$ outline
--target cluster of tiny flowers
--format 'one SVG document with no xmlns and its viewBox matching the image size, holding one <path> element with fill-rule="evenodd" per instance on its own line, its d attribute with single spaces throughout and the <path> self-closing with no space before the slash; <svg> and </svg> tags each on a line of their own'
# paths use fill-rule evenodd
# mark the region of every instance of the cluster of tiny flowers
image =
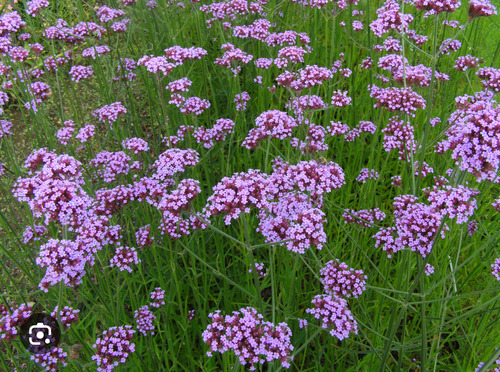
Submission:
<svg viewBox="0 0 500 372">
<path fill-rule="evenodd" d="M 46 0 L 32 0 L 27 2 L 27 7 L 26 11 L 28 15 L 34 17 L 38 14 L 39 14 L 42 8 L 46 8 L 49 6 L 49 2 Z"/>
<path fill-rule="evenodd" d="M 400 4 L 394 0 L 387 0 L 382 7 L 377 10 L 377 14 L 378 18 L 369 24 L 372 31 L 376 36 L 381 37 L 392 30 L 399 32 L 405 32 L 408 30 L 408 26 L 413 20 L 413 16 L 409 14 L 400 13 Z"/>
<path fill-rule="evenodd" d="M 215 142 L 220 142 L 226 139 L 227 134 L 233 133 L 233 129 L 235 124 L 231 119 L 218 119 L 215 125 L 211 128 L 207 129 L 202 126 L 199 127 L 194 130 L 193 135 L 197 142 L 198 143 L 203 143 L 204 148 L 210 148 L 214 146 Z"/>
<path fill-rule="evenodd" d="M 425 266 L 425 274 L 428 276 L 432 275 L 434 272 L 435 268 L 431 265 L 428 262 Z"/>
<path fill-rule="evenodd" d="M 248 64 L 253 58 L 253 56 L 245 52 L 240 49 L 229 43 L 221 45 L 225 52 L 221 58 L 216 58 L 215 64 L 223 67 L 230 68 L 235 77 L 241 70 L 242 66 L 237 63 Z"/>
<path fill-rule="evenodd" d="M 367 227 L 371 227 L 377 221 L 379 222 L 385 219 L 386 214 L 378 208 L 367 210 L 363 210 L 355 211 L 347 208 L 343 214 L 344 222 L 347 223 L 355 223 Z"/>
<path fill-rule="evenodd" d="M 491 266 L 492 274 L 499 282 L 500 280 L 500 258 L 497 258 L 493 264 Z"/>
<path fill-rule="evenodd" d="M 157 73 L 161 72 L 164 76 L 170 74 L 176 66 L 176 64 L 169 62 L 167 58 L 163 56 L 155 56 L 151 55 L 149 56 L 145 55 L 137 61 L 137 65 L 141 66 L 145 66 L 148 72 Z"/>
<path fill-rule="evenodd" d="M 116 248 L 115 255 L 111 258 L 110 263 L 110 267 L 118 267 L 120 271 L 127 270 L 130 274 L 132 271 L 131 264 L 139 264 L 140 260 L 137 255 L 137 252 L 134 247 L 120 246 Z"/>
<path fill-rule="evenodd" d="M 68 355 L 61 347 L 53 347 L 48 352 L 34 355 L 32 355 L 30 359 L 41 365 L 46 371 L 50 371 L 55 372 L 60 370 L 60 366 L 67 367 L 66 359 Z"/>
<path fill-rule="evenodd" d="M 482 79 L 482 84 L 484 88 L 490 89 L 496 92 L 500 92 L 500 70 L 492 67 L 485 67 L 487 68 L 482 68 L 477 71 L 476 75 Z"/>
<path fill-rule="evenodd" d="M 298 92 L 304 90 L 302 89 L 310 88 L 317 85 L 322 85 L 323 82 L 333 78 L 333 73 L 331 69 L 326 67 L 319 67 L 316 65 L 309 65 L 304 68 L 299 70 L 295 73 L 289 71 L 285 71 L 276 78 L 278 85 L 284 87 L 288 87 L 293 90 Z"/>
<path fill-rule="evenodd" d="M 171 82 L 167 85 L 166 89 L 170 91 L 172 93 L 184 92 L 188 92 L 189 91 L 189 87 L 192 85 L 192 81 L 185 77 L 186 78 L 179 79 Z"/>
<path fill-rule="evenodd" d="M 47 228 L 45 226 L 41 225 L 33 225 L 33 228 L 32 226 L 28 226 L 23 233 L 23 243 L 28 243 L 33 240 L 39 241 L 42 235 L 46 233 L 47 232 Z"/>
<path fill-rule="evenodd" d="M 103 23 L 111 21 L 119 17 L 121 17 L 125 15 L 125 14 L 124 10 L 111 8 L 105 5 L 103 5 L 97 10 L 96 14 L 99 18 L 100 22 L 104 22 Z"/>
<path fill-rule="evenodd" d="M 57 137 L 60 143 L 64 145 L 67 145 L 69 141 L 72 137 L 74 133 L 75 129 L 74 126 L 74 122 L 70 120 L 64 122 L 64 127 L 58 130 L 56 134 Z"/>
<path fill-rule="evenodd" d="M 151 234 L 150 225 L 146 225 L 138 229 L 136 233 L 135 234 L 136 239 L 138 248 L 142 249 L 145 247 L 150 246 L 152 245 L 154 241 L 154 237 L 151 236 Z"/>
<path fill-rule="evenodd" d="M 377 179 L 379 178 L 379 174 L 373 169 L 363 168 L 360 172 L 360 173 L 356 179 L 356 181 L 358 181 L 364 183 L 368 180 L 371 179 Z"/>
<path fill-rule="evenodd" d="M 421 203 L 417 203 L 417 198 L 411 195 L 403 195 L 395 198 L 393 203 L 395 227 L 384 228 L 380 229 L 378 233 L 372 237 L 376 239 L 376 247 L 382 246 L 390 258 L 392 254 L 407 247 L 414 251 L 418 252 L 424 258 L 431 252 L 434 242 L 440 230 L 439 237 L 444 238 L 444 233 L 450 229 L 447 226 L 442 224 L 442 214 L 438 212 L 432 207 Z"/>
<path fill-rule="evenodd" d="M 90 138 L 94 136 L 95 132 L 95 127 L 96 126 L 87 124 L 79 130 L 79 131 L 75 138 L 81 142 L 82 143 L 83 143 L 87 142 Z"/>
<path fill-rule="evenodd" d="M 436 152 L 443 153 L 448 150 L 453 150 L 452 157 L 461 170 L 467 171 L 475 176 L 478 182 L 485 180 L 495 181 L 498 177 L 497 175 L 500 164 L 500 149 L 497 144 L 500 138 L 500 107 L 494 107 L 494 101 L 487 101 L 479 99 L 472 103 L 467 99 L 460 104 L 460 108 L 452 114 L 449 120 L 452 124 L 446 133 L 447 138 L 436 145 Z M 458 98 L 456 102 L 462 102 Z"/>
<path fill-rule="evenodd" d="M 43 291 L 48 292 L 48 287 L 56 284 L 62 281 L 68 286 L 73 287 L 80 284 L 85 273 L 85 266 L 87 259 L 79 248 L 77 243 L 69 240 L 62 240 L 50 239 L 47 243 L 41 246 L 39 255 L 36 259 L 36 263 L 42 267 L 47 267 L 46 273 L 39 286 Z"/>
<path fill-rule="evenodd" d="M 424 161 L 420 167 L 420 161 L 415 161 L 413 165 L 414 173 L 415 176 L 419 176 L 423 178 L 427 176 L 429 174 L 434 173 L 434 169 L 428 164 Z"/>
<path fill-rule="evenodd" d="M 71 324 L 75 323 L 77 322 L 79 318 L 78 313 L 81 311 L 77 309 L 76 310 L 68 306 L 65 306 L 62 310 L 58 312 L 58 306 L 56 306 L 54 310 L 51 314 L 51 316 L 56 320 L 59 312 L 60 319 L 62 324 L 67 328 L 69 328 Z"/>
<path fill-rule="evenodd" d="M 458 51 L 462 45 L 461 42 L 455 39 L 448 39 L 444 40 L 439 49 L 442 55 L 447 54 L 449 55 L 452 52 Z"/>
<path fill-rule="evenodd" d="M 246 92 L 243 92 L 235 95 L 234 101 L 236 104 L 236 110 L 238 111 L 242 111 L 246 110 L 247 103 L 250 99 L 250 95 Z"/>
<path fill-rule="evenodd" d="M 397 148 L 400 160 L 410 160 L 412 154 L 416 151 L 417 143 L 414 137 L 414 129 L 409 122 L 405 125 L 403 120 L 399 120 L 398 115 L 390 119 L 386 127 L 382 131 L 384 135 L 383 143 L 384 149 L 388 152 Z"/>
<path fill-rule="evenodd" d="M 93 115 L 98 118 L 98 120 L 105 123 L 107 120 L 110 126 L 110 129 L 112 129 L 112 124 L 117 120 L 119 115 L 124 115 L 128 110 L 123 106 L 121 102 L 116 102 L 109 105 L 106 105 L 97 110 L 95 110 Z"/>
<path fill-rule="evenodd" d="M 479 59 L 480 58 L 469 55 L 465 55 L 467 56 L 459 56 L 455 62 L 454 68 L 459 71 L 465 71 L 469 68 L 478 68 L 479 66 Z"/>
<path fill-rule="evenodd" d="M 118 175 L 123 174 L 123 175 L 127 174 L 130 170 L 130 164 L 131 158 L 122 151 L 116 152 L 102 151 L 97 154 L 95 158 L 91 159 L 89 164 L 94 167 L 103 167 L 103 169 L 98 169 L 97 173 L 105 182 L 109 183 L 113 183 Z"/>
<path fill-rule="evenodd" d="M 498 14 L 496 8 L 489 0 L 469 0 L 469 18 L 472 19 L 479 17 L 487 17 Z"/>
<path fill-rule="evenodd" d="M 232 350 L 238 358 L 240 363 L 245 366 L 249 364 L 249 369 L 252 371 L 256 369 L 256 364 L 261 364 L 275 360 L 280 360 L 284 368 L 290 368 L 291 353 L 294 348 L 291 342 L 292 332 L 286 323 L 281 323 L 276 326 L 269 322 L 263 321 L 263 316 L 257 312 L 254 308 L 248 307 L 235 312 L 231 315 L 222 316 L 220 310 L 208 315 L 211 321 L 202 335 L 203 340 L 210 348 L 206 355 L 211 356 L 215 352 L 223 353 Z"/>
<path fill-rule="evenodd" d="M 168 103 L 172 104 L 172 103 L 179 107 L 181 112 L 187 115 L 192 114 L 199 115 L 203 113 L 207 109 L 210 107 L 210 103 L 208 100 L 197 97 L 190 97 L 186 99 L 178 94 L 173 94 L 170 102 Z"/>
<path fill-rule="evenodd" d="M 313 307 L 306 309 L 306 312 L 312 315 L 317 319 L 321 321 L 322 328 L 329 329 L 332 336 L 342 340 L 349 337 L 351 333 L 356 334 L 358 333 L 357 322 L 353 317 L 345 299 L 336 297 L 331 295 L 316 295 L 312 301 Z"/>
<path fill-rule="evenodd" d="M 199 160 L 199 154 L 195 150 L 189 149 L 185 150 L 181 149 L 173 148 L 167 150 L 159 155 L 157 160 L 154 163 L 152 167 L 156 169 L 156 173 L 151 178 L 162 181 L 169 179 L 176 174 L 184 172 L 187 167 L 196 165 Z"/>
<path fill-rule="evenodd" d="M 192 321 L 194 318 L 195 314 L 195 310 L 193 309 L 194 310 L 189 310 L 187 314 L 187 319 L 188 321 Z"/>
<path fill-rule="evenodd" d="M 442 12 L 454 12 L 461 4 L 460 0 L 415 0 L 414 4 L 417 10 L 426 10 L 427 12 L 425 16 L 433 15 L 434 14 L 438 14 Z"/>
<path fill-rule="evenodd" d="M 262 263 L 255 263 L 255 269 L 257 273 L 258 273 L 261 278 L 264 278 L 267 274 L 265 270 L 264 269 L 264 264 Z M 248 270 L 249 273 L 252 273 L 253 271 L 252 267 L 251 269 Z"/>
<path fill-rule="evenodd" d="M 147 142 L 144 140 L 140 138 L 135 137 L 133 138 L 128 138 L 122 141 L 122 144 L 123 148 L 130 150 L 137 154 L 141 152 L 145 152 L 149 150 L 149 146 Z"/>
<path fill-rule="evenodd" d="M 292 131 L 298 124 L 292 117 L 281 111 L 277 110 L 269 110 L 261 113 L 255 120 L 256 128 L 251 129 L 242 146 L 251 149 L 255 148 L 261 140 L 271 137 L 274 138 L 283 139 L 292 135 Z"/>
<path fill-rule="evenodd" d="M 105 54 L 109 54 L 110 53 L 110 49 L 108 46 L 104 45 L 99 45 L 101 46 L 95 46 L 87 48 L 82 51 L 82 57 L 95 59 L 100 56 Z"/>
<path fill-rule="evenodd" d="M 342 92 L 341 90 L 336 90 L 338 91 L 332 92 L 334 93 L 332 97 L 331 104 L 334 107 L 344 107 L 348 105 L 351 105 L 352 101 L 351 97 L 347 96 L 348 92 L 346 91 Z"/>
<path fill-rule="evenodd" d="M 19 332 L 18 329 L 22 324 L 26 320 L 32 315 L 32 308 L 30 305 L 20 304 L 11 314 L 6 310 L 1 313 L 0 324 L 0 340 L 11 340 L 17 337 Z"/>
<path fill-rule="evenodd" d="M 159 287 L 158 286 L 155 290 L 151 292 L 150 297 L 152 301 L 149 305 L 152 307 L 158 308 L 161 306 L 165 305 L 164 297 L 166 292 Z"/>
<path fill-rule="evenodd" d="M 365 283 L 367 278 L 364 274 L 362 270 L 355 270 L 351 268 L 345 263 L 340 261 L 338 260 L 328 262 L 320 271 L 321 279 L 325 292 L 336 297 L 352 297 L 356 298 L 361 295 L 365 289 Z"/>
<path fill-rule="evenodd" d="M 319 152 L 328 150 L 328 145 L 324 141 L 327 133 L 326 129 L 319 125 L 311 123 L 308 127 L 306 136 L 305 141 L 302 141 L 297 138 L 292 138 L 290 142 L 292 146 L 300 149 L 303 154 Z"/>
<path fill-rule="evenodd" d="M 12 122 L 5 120 L 0 120 L 0 139 L 8 136 L 13 134 L 10 130 L 12 126 Z"/>
<path fill-rule="evenodd" d="M 496 199 L 492 204 L 492 205 L 494 208 L 496 210 L 500 212 L 500 198 L 498 199 Z"/>
<path fill-rule="evenodd" d="M 93 75 L 94 72 L 92 66 L 87 66 L 77 65 L 79 66 L 74 66 L 70 69 L 69 73 L 72 77 L 72 81 L 78 82 L 83 79 L 85 79 Z"/>
<path fill-rule="evenodd" d="M 147 304 L 134 311 L 134 316 L 137 326 L 137 330 L 145 336 L 149 334 L 154 335 L 154 327 L 153 323 L 156 317 L 149 308 Z"/>
<path fill-rule="evenodd" d="M 125 363 L 130 354 L 135 351 L 135 345 L 131 341 L 135 332 L 129 324 L 125 326 L 117 327 L 112 327 L 102 333 L 102 337 L 98 338 L 93 346 L 96 350 L 96 354 L 92 356 L 92 360 L 96 360 L 98 368 L 97 369 L 98 372 L 107 372 L 111 371 L 121 363 Z"/>
<path fill-rule="evenodd" d="M 380 88 L 374 85 L 373 85 L 368 88 L 371 91 L 370 96 L 377 101 L 374 107 L 382 107 L 391 112 L 398 111 L 402 111 L 411 116 L 415 117 L 415 111 L 418 109 L 424 109 L 426 106 L 425 100 L 417 93 L 413 91 L 411 87 L 405 88 L 397 88 L 393 87 L 385 88 Z"/>
<path fill-rule="evenodd" d="M 250 213 L 250 206 L 261 208 L 265 200 L 266 175 L 257 170 L 250 169 L 247 173 L 237 173 L 230 177 L 224 177 L 218 184 L 213 187 L 213 194 L 208 198 L 206 206 L 204 210 L 207 216 L 218 215 L 225 213 L 224 220 L 225 224 L 229 225 L 232 219 L 237 219 L 241 213 Z"/>
<path fill-rule="evenodd" d="M 424 189 L 431 206 L 438 212 L 448 216 L 451 219 L 456 218 L 458 224 L 466 223 L 477 207 L 477 202 L 475 198 L 480 192 L 477 190 L 460 185 L 456 188 L 449 185 L 439 188 L 435 186 L 432 188 Z"/>
</svg>

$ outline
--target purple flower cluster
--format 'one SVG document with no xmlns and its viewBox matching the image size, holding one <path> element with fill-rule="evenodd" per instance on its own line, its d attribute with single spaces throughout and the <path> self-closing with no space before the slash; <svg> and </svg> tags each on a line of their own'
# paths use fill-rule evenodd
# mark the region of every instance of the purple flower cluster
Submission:
<svg viewBox="0 0 500 372">
<path fill-rule="evenodd" d="M 154 237 L 151 236 L 151 232 L 150 225 L 146 225 L 138 229 L 136 233 L 135 234 L 136 239 L 138 248 L 141 249 L 152 245 L 154 241 Z"/>
<path fill-rule="evenodd" d="M 72 77 L 71 79 L 76 82 L 78 82 L 83 79 L 85 79 L 93 75 L 94 71 L 92 66 L 85 66 L 80 65 L 76 66 L 72 66 L 69 72 L 69 73 Z"/>
<path fill-rule="evenodd" d="M 351 268 L 345 263 L 338 260 L 331 260 L 320 270 L 321 281 L 327 294 L 337 297 L 352 297 L 356 298 L 361 295 L 365 289 L 365 283 L 367 278 L 364 274 L 362 270 L 355 270 Z"/>
<path fill-rule="evenodd" d="M 500 92 L 500 70 L 492 67 L 485 67 L 487 68 L 482 68 L 477 71 L 476 75 L 483 80 L 482 84 L 484 88 L 490 89 L 496 92 Z"/>
<path fill-rule="evenodd" d="M 234 101 L 236 104 L 236 110 L 238 111 L 242 111 L 246 110 L 247 103 L 250 99 L 250 95 L 246 92 L 245 91 L 243 92 L 235 95 Z"/>
<path fill-rule="evenodd" d="M 95 158 L 91 159 L 89 164 L 94 167 L 103 167 L 103 169 L 97 169 L 97 175 L 101 177 L 106 183 L 111 183 L 115 182 L 117 176 L 121 174 L 126 175 L 130 170 L 130 166 L 131 158 L 122 151 L 116 152 L 102 151 L 96 155 Z"/>
<path fill-rule="evenodd" d="M 460 0 L 417 0 L 413 3 L 418 10 L 425 10 L 428 12 L 424 15 L 427 16 L 437 14 L 444 12 L 453 12 L 458 9 L 461 4 Z"/>
<path fill-rule="evenodd" d="M 269 110 L 261 113 L 255 120 L 256 128 L 251 129 L 242 145 L 243 146 L 249 149 L 254 149 L 260 141 L 270 137 L 273 138 L 283 139 L 292 135 L 292 131 L 298 124 L 296 120 L 295 120 L 284 112 L 277 110 Z"/>
<path fill-rule="evenodd" d="M 351 333 L 356 334 L 358 333 L 357 323 L 348 307 L 347 300 L 330 295 L 316 295 L 312 301 L 313 307 L 306 309 L 306 312 L 312 315 L 317 319 L 321 321 L 322 328 L 329 329 L 332 336 L 342 340 L 349 337 Z"/>
<path fill-rule="evenodd" d="M 349 93 L 346 91 L 342 92 L 341 90 L 338 90 L 333 92 L 332 100 L 331 101 L 331 105 L 334 107 L 344 107 L 352 104 L 352 98 L 346 95 Z"/>
<path fill-rule="evenodd" d="M 424 189 L 431 207 L 434 208 L 437 213 L 441 213 L 444 217 L 446 215 L 451 219 L 456 218 L 458 224 L 466 223 L 477 207 L 477 203 L 475 198 L 480 192 L 477 190 L 460 185 L 456 188 L 448 185 L 440 188 L 436 187 Z"/>
<path fill-rule="evenodd" d="M 137 326 L 137 330 L 145 336 L 149 334 L 154 335 L 154 327 L 153 323 L 156 318 L 155 316 L 149 308 L 148 305 L 145 305 L 140 308 L 134 312 L 134 316 Z"/>
<path fill-rule="evenodd" d="M 28 319 L 32 314 L 32 308 L 30 305 L 22 304 L 9 314 L 6 310 L 1 313 L 2 317 L 0 319 L 0 340 L 10 340 L 15 339 L 18 335 L 18 327 L 20 327 L 24 321 Z"/>
<path fill-rule="evenodd" d="M 384 134 L 383 144 L 384 148 L 387 152 L 398 149 L 399 159 L 409 161 L 412 155 L 416 151 L 417 143 L 414 137 L 414 129 L 409 122 L 405 125 L 403 120 L 399 120 L 398 115 L 390 119 L 388 124 L 382 131 Z"/>
<path fill-rule="evenodd" d="M 487 100 L 471 97 L 459 97 L 456 102 L 461 102 L 459 109 L 452 114 L 449 120 L 452 124 L 446 133 L 447 138 L 436 145 L 436 152 L 443 153 L 449 150 L 453 150 L 452 158 L 461 170 L 467 171 L 475 176 L 478 182 L 485 180 L 498 182 L 500 179 L 497 175 L 500 164 L 500 149 L 497 144 L 500 139 L 500 107 L 496 106 L 494 100 Z"/>
<path fill-rule="evenodd" d="M 497 258 L 491 266 L 491 270 L 492 274 L 496 279 L 500 281 L 500 258 Z"/>
<path fill-rule="evenodd" d="M 380 7 L 377 11 L 378 18 L 371 23 L 370 22 L 370 27 L 373 33 L 377 36 L 382 37 L 386 33 L 392 30 L 399 32 L 407 32 L 409 24 L 413 21 L 413 16 L 409 14 L 400 13 L 401 6 L 397 1 L 393 0 L 387 0 L 382 7 Z"/>
<path fill-rule="evenodd" d="M 472 19 L 479 17 L 487 17 L 498 14 L 496 8 L 489 0 L 469 0 L 469 18 Z"/>
<path fill-rule="evenodd" d="M 78 313 L 81 311 L 77 309 L 76 310 L 68 306 L 65 306 L 62 310 L 58 312 L 58 306 L 56 306 L 51 314 L 51 316 L 56 320 L 59 312 L 60 319 L 62 324 L 67 328 L 69 328 L 72 324 L 77 322 L 79 318 Z"/>
<path fill-rule="evenodd" d="M 107 372 L 111 371 L 121 363 L 125 363 L 130 354 L 135 351 L 135 344 L 131 342 L 132 337 L 135 332 L 129 324 L 124 326 L 116 327 L 112 327 L 102 333 L 102 336 L 98 338 L 93 346 L 96 350 L 96 354 L 92 356 L 92 360 L 96 360 L 98 368 L 97 369 L 98 372 Z"/>
<path fill-rule="evenodd" d="M 110 129 L 112 129 L 112 123 L 116 122 L 119 115 L 123 115 L 127 113 L 127 109 L 123 106 L 121 102 L 115 102 L 109 105 L 106 105 L 97 110 L 94 111 L 94 116 L 98 118 L 101 122 L 105 123 L 107 120 L 110 126 Z"/>
<path fill-rule="evenodd" d="M 374 180 L 379 178 L 379 173 L 373 169 L 363 168 L 360 172 L 360 173 L 356 179 L 356 181 L 360 182 L 365 183 L 370 179 L 374 179 Z"/>
<path fill-rule="evenodd" d="M 211 357 L 214 352 L 223 353 L 232 350 L 238 358 L 240 363 L 245 366 L 250 365 L 249 369 L 252 371 L 256 369 L 256 364 L 261 364 L 275 360 L 280 360 L 284 368 L 290 368 L 291 353 L 294 348 L 291 342 L 292 332 L 286 323 L 281 323 L 276 326 L 269 322 L 262 320 L 263 316 L 257 312 L 254 308 L 248 307 L 235 312 L 231 315 L 222 316 L 220 310 L 208 315 L 211 321 L 202 335 L 204 342 L 209 345 L 210 349 L 206 354 Z"/>
<path fill-rule="evenodd" d="M 111 258 L 110 263 L 110 267 L 118 267 L 120 271 L 127 270 L 130 274 L 132 271 L 131 264 L 139 264 L 140 260 L 137 255 L 137 252 L 134 247 L 120 246 L 116 248 L 115 255 Z"/>
<path fill-rule="evenodd" d="M 425 272 L 426 276 L 429 276 L 433 274 L 435 270 L 435 268 L 431 265 L 428 263 L 425 266 Z"/>
<path fill-rule="evenodd" d="M 135 155 L 136 154 L 143 152 L 145 152 L 149 150 L 149 146 L 147 142 L 140 138 L 134 137 L 132 138 L 128 138 L 122 141 L 122 147 L 129 150 L 133 151 Z"/>
<path fill-rule="evenodd" d="M 164 297 L 166 292 L 159 287 L 158 287 L 153 291 L 151 292 L 150 297 L 152 301 L 149 305 L 152 307 L 158 308 L 161 306 L 165 305 Z"/>
<path fill-rule="evenodd" d="M 87 261 L 86 254 L 81 251 L 77 243 L 69 240 L 64 240 L 50 239 L 47 243 L 41 246 L 39 255 L 36 259 L 36 263 L 42 267 L 47 267 L 46 273 L 39 286 L 43 291 L 47 292 L 49 286 L 54 285 L 62 281 L 68 286 L 73 287 L 80 284 L 85 273 L 85 265 Z"/>
<path fill-rule="evenodd" d="M 233 133 L 233 129 L 235 124 L 231 119 L 221 119 L 223 118 L 217 120 L 215 125 L 211 128 L 205 128 L 201 125 L 194 130 L 193 135 L 197 142 L 198 143 L 203 143 L 203 146 L 208 149 L 214 146 L 215 142 L 220 142 L 226 139 L 227 134 Z"/>
<path fill-rule="evenodd" d="M 50 5 L 48 1 L 46 0 L 31 0 L 26 3 L 27 8 L 26 10 L 27 14 L 33 17 L 34 17 L 38 14 L 39 14 L 42 8 L 46 8 Z"/>
<path fill-rule="evenodd" d="M 396 252 L 407 247 L 414 251 L 418 252 L 422 257 L 426 257 L 431 251 L 437 236 L 444 238 L 444 232 L 450 229 L 446 225 L 442 223 L 442 214 L 437 211 L 431 206 L 426 205 L 422 203 L 417 203 L 417 197 L 410 195 L 403 195 L 395 198 L 393 203 L 395 227 L 381 228 L 378 233 L 372 237 L 376 239 L 375 247 L 382 246 L 383 250 L 387 252 L 389 258 Z"/>
<path fill-rule="evenodd" d="M 385 219 L 386 214 L 378 208 L 374 208 L 376 209 L 362 210 L 357 211 L 350 209 L 346 209 L 343 214 L 344 222 L 347 223 L 355 223 L 367 227 L 371 227 L 377 221 L 379 222 Z"/>
<path fill-rule="evenodd" d="M 31 359 L 42 366 L 46 371 L 50 371 L 55 372 L 60 370 L 60 366 L 67 367 L 66 359 L 69 355 L 60 347 L 51 348 L 48 352 L 40 354 L 32 355 Z"/>
<path fill-rule="evenodd" d="M 418 109 L 424 109 L 426 106 L 425 100 L 417 93 L 413 91 L 411 87 L 405 88 L 397 88 L 393 87 L 385 88 L 380 88 L 375 85 L 373 85 L 368 87 L 371 92 L 369 95 L 377 101 L 374 107 L 382 107 L 391 112 L 398 111 L 402 111 L 411 116 L 415 117 L 415 111 Z"/>
</svg>

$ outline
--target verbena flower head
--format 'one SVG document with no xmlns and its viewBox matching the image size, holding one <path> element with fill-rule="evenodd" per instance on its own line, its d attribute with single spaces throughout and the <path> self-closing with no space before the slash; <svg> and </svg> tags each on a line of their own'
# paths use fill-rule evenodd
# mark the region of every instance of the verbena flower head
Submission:
<svg viewBox="0 0 500 372">
<path fill-rule="evenodd" d="M 42 267 L 47 267 L 46 273 L 39 286 L 43 291 L 48 292 L 48 287 L 63 281 L 67 286 L 74 287 L 80 284 L 85 273 L 86 258 L 75 242 L 67 240 L 50 239 L 47 243 L 41 246 L 39 255 L 36 259 L 36 263 Z"/>
<path fill-rule="evenodd" d="M 145 336 L 149 334 L 154 335 L 154 331 L 155 327 L 154 327 L 153 323 L 156 317 L 149 308 L 148 305 L 145 305 L 140 308 L 134 312 L 134 318 L 136 322 L 137 326 L 137 330 Z"/>
<path fill-rule="evenodd" d="M 97 110 L 95 110 L 93 115 L 98 118 L 101 122 L 105 123 L 106 121 L 110 124 L 110 129 L 112 129 L 112 123 L 117 121 L 119 115 L 121 116 L 127 113 L 127 109 L 123 106 L 121 102 L 116 102 L 109 105 L 106 105 Z"/>
<path fill-rule="evenodd" d="M 71 325 L 79 320 L 79 316 L 78 315 L 80 311 L 79 309 L 74 309 L 68 306 L 65 306 L 62 310 L 58 311 L 58 306 L 56 306 L 51 314 L 51 316 L 56 320 L 59 312 L 60 320 L 61 318 L 61 323 L 68 329 Z"/>
<path fill-rule="evenodd" d="M 403 195 L 395 198 L 393 203 L 395 227 L 381 228 L 378 233 L 373 236 L 376 240 L 376 247 L 382 246 L 390 258 L 394 253 L 407 247 L 425 257 L 431 252 L 434 242 L 438 236 L 444 238 L 444 232 L 450 229 L 446 225 L 442 223 L 442 214 L 432 207 L 421 203 L 417 203 L 417 197 L 410 195 Z"/>
<path fill-rule="evenodd" d="M 500 107 L 497 106 L 494 101 L 463 97 L 464 101 L 459 97 L 457 102 L 464 102 L 459 109 L 452 114 L 449 120 L 452 124 L 446 133 L 447 138 L 436 145 L 436 152 L 443 153 L 449 150 L 453 151 L 451 157 L 460 168 L 474 175 L 479 183 L 484 180 L 498 182 L 500 179 L 497 175 L 499 170 L 500 162 L 500 149 L 498 145 L 500 138 Z"/>
<path fill-rule="evenodd" d="M 458 9 L 461 4 L 460 0 L 417 0 L 413 3 L 418 10 L 425 10 L 428 12 L 424 15 L 427 16 L 437 14 L 444 12 L 453 12 Z"/>
<path fill-rule="evenodd" d="M 357 323 L 348 307 L 346 300 L 330 295 L 316 295 L 312 301 L 313 307 L 305 310 L 306 312 L 312 315 L 317 319 L 320 320 L 322 328 L 329 330 L 331 335 L 341 340 L 349 337 L 351 333 L 356 334 L 358 333 Z"/>
<path fill-rule="evenodd" d="M 459 225 L 468 221 L 469 217 L 472 216 L 477 207 L 477 202 L 475 198 L 480 192 L 477 190 L 460 185 L 456 188 L 449 185 L 446 186 L 429 188 L 424 190 L 431 205 L 435 210 L 444 216 L 446 215 L 451 219 L 456 218 Z"/>
<path fill-rule="evenodd" d="M 255 370 L 257 364 L 261 364 L 275 360 L 280 360 L 284 368 L 290 368 L 291 353 L 294 348 L 291 342 L 292 332 L 286 323 L 281 323 L 276 326 L 269 322 L 264 321 L 262 315 L 257 312 L 254 308 L 248 307 L 235 312 L 231 315 L 222 316 L 220 310 L 208 315 L 211 321 L 202 335 L 203 340 L 210 348 L 206 355 L 211 356 L 215 352 L 223 353 L 229 351 L 233 351 L 238 358 L 240 363 L 245 366 L 248 365 L 250 370 Z"/>
<path fill-rule="evenodd" d="M 324 287 L 326 293 L 338 297 L 352 297 L 356 298 L 361 295 L 365 288 L 365 283 L 367 278 L 364 274 L 362 270 L 355 270 L 351 268 L 345 263 L 338 260 L 330 260 L 320 271 L 321 281 Z"/>
<path fill-rule="evenodd" d="M 411 116 L 415 117 L 415 111 L 418 109 L 424 109 L 426 106 L 425 100 L 417 93 L 413 91 L 411 87 L 405 88 L 397 88 L 393 87 L 387 88 L 380 88 L 374 85 L 368 87 L 371 91 L 370 96 L 377 101 L 374 107 L 382 107 L 391 112 L 398 111 L 402 111 Z"/>
<path fill-rule="evenodd" d="M 429 276 L 433 274 L 435 269 L 433 266 L 428 263 L 425 266 L 425 272 L 426 276 Z"/>
<path fill-rule="evenodd" d="M 127 270 L 130 274 L 132 271 L 131 264 L 138 264 L 142 261 L 138 257 L 137 252 L 134 247 L 122 246 L 118 246 L 116 250 L 115 254 L 110 261 L 110 267 L 118 267 L 120 271 Z"/>
<path fill-rule="evenodd" d="M 378 18 L 371 23 L 370 27 L 373 33 L 377 36 L 382 37 L 386 33 L 392 30 L 403 32 L 407 31 L 409 25 L 413 20 L 413 16 L 409 14 L 400 13 L 400 5 L 397 1 L 391 0 L 387 0 L 382 7 L 377 10 Z"/>
<path fill-rule="evenodd" d="M 487 17 L 498 14 L 496 8 L 489 0 L 469 0 L 469 18 L 472 19 L 479 17 Z"/>
<path fill-rule="evenodd" d="M 29 358 L 42 366 L 47 371 L 56 371 L 60 370 L 60 366 L 65 367 L 67 366 L 66 357 L 67 359 L 68 355 L 61 347 L 53 347 L 49 352 L 33 355 Z"/>
<path fill-rule="evenodd" d="M 492 275 L 499 281 L 500 281 L 500 258 L 497 258 L 491 266 Z"/>
<path fill-rule="evenodd" d="M 1 314 L 0 323 L 0 340 L 11 340 L 16 338 L 19 334 L 18 327 L 20 327 L 24 321 L 28 319 L 32 314 L 32 306 L 26 304 L 22 304 L 15 309 L 11 314 L 6 310 Z"/>
<path fill-rule="evenodd" d="M 98 372 L 107 372 L 111 371 L 121 363 L 125 363 L 130 354 L 135 351 L 135 344 L 131 342 L 132 339 L 135 332 L 129 324 L 124 326 L 116 327 L 112 327 L 102 333 L 102 336 L 98 338 L 93 346 L 96 350 L 96 354 L 92 356 L 92 360 L 96 360 L 98 368 L 97 369 Z"/>
<path fill-rule="evenodd" d="M 152 301 L 149 305 L 152 307 L 158 308 L 159 307 L 165 305 L 164 297 L 166 292 L 159 287 L 156 287 L 154 291 L 150 293 L 150 297 Z"/>
</svg>

